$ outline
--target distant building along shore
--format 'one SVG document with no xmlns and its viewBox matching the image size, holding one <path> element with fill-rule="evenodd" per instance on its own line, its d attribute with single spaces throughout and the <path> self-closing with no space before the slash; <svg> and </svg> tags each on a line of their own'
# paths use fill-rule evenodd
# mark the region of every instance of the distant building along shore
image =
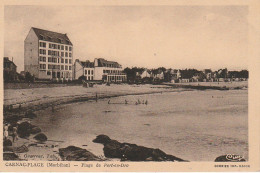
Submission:
<svg viewBox="0 0 260 173">
<path fill-rule="evenodd" d="M 85 76 L 86 78 L 86 80 L 101 80 L 105 82 L 122 82 L 126 81 L 127 77 L 125 73 L 123 73 L 123 70 L 121 65 L 116 62 L 110 61 L 108 61 L 102 58 L 97 58 L 93 61 L 95 62 L 85 61 L 81 61 L 77 59 L 75 60 L 74 69 L 75 79 L 79 79 L 81 76 Z"/>
</svg>

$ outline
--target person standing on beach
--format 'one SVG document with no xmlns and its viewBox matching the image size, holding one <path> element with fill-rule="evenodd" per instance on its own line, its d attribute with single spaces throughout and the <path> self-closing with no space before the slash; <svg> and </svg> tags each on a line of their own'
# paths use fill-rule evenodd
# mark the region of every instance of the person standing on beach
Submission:
<svg viewBox="0 0 260 173">
<path fill-rule="evenodd" d="M 13 128 L 13 133 L 12 138 L 13 136 L 13 142 L 16 140 L 18 140 L 17 127 L 15 125 Z"/>
<path fill-rule="evenodd" d="M 4 129 L 4 139 L 7 140 L 9 135 L 8 130 L 8 124 L 5 124 Z"/>
</svg>

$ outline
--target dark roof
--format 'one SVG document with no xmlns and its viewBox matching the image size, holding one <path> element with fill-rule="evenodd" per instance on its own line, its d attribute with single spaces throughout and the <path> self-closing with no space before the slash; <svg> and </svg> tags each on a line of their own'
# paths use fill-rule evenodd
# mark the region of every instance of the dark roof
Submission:
<svg viewBox="0 0 260 173">
<path fill-rule="evenodd" d="M 107 67 L 107 65 L 110 65 L 114 67 L 120 67 L 122 66 L 118 63 L 113 61 L 108 61 L 102 58 L 99 58 L 98 61 L 98 66 L 101 67 Z"/>
<path fill-rule="evenodd" d="M 4 63 L 9 63 L 14 65 L 15 66 L 16 66 L 13 61 L 9 60 L 9 58 L 8 57 L 4 57 Z"/>
<path fill-rule="evenodd" d="M 87 62 L 81 61 L 79 62 L 81 63 L 83 67 L 92 67 L 93 69 L 94 65 L 94 62 L 86 61 Z"/>
<path fill-rule="evenodd" d="M 58 43 L 70 45 L 72 45 L 72 44 L 67 35 L 68 34 L 64 34 L 51 31 L 41 29 L 32 27 L 32 28 L 36 34 L 40 41 L 41 40 L 48 41 Z"/>
<path fill-rule="evenodd" d="M 90 62 L 89 60 L 85 61 L 79 61 L 77 58 L 76 61 L 77 62 L 80 64 L 81 64 L 82 67 L 88 67 L 93 68 L 94 66 L 94 62 Z"/>
</svg>

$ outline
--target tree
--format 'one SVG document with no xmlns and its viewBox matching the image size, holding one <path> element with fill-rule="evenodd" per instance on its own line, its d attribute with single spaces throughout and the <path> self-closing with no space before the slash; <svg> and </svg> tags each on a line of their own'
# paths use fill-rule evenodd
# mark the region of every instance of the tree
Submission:
<svg viewBox="0 0 260 173">
<path fill-rule="evenodd" d="M 34 82 L 34 76 L 33 76 L 28 72 L 26 72 L 25 75 L 25 81 L 28 82 Z"/>
<path fill-rule="evenodd" d="M 78 81 L 82 81 L 86 80 L 86 76 L 83 75 L 79 77 L 78 80 Z"/>
<path fill-rule="evenodd" d="M 248 70 L 243 70 L 239 72 L 239 77 L 242 78 L 248 78 L 249 77 L 249 73 Z"/>
<path fill-rule="evenodd" d="M 180 70 L 181 74 L 181 77 L 184 79 L 190 79 L 191 78 L 200 72 L 201 71 L 199 71 L 195 69 L 186 69 L 184 70 Z"/>
<path fill-rule="evenodd" d="M 126 73 L 128 82 L 130 81 L 134 81 L 138 80 L 136 74 L 137 73 L 142 73 L 144 70 L 144 68 L 140 68 L 136 67 L 130 68 L 128 67 L 124 69 L 123 72 Z"/>
<path fill-rule="evenodd" d="M 228 74 L 227 76 L 228 72 L 226 67 L 225 69 L 219 69 L 218 72 L 218 78 L 227 78 Z"/>
</svg>

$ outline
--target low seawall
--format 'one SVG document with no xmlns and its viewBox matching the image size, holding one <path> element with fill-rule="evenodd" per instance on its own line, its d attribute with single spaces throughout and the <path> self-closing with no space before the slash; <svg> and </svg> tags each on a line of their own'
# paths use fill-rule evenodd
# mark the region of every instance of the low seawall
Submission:
<svg viewBox="0 0 260 173">
<path fill-rule="evenodd" d="M 162 85 L 172 86 L 174 88 L 184 88 L 191 89 L 204 90 L 208 89 L 219 90 L 229 90 L 229 88 L 225 86 L 209 86 L 197 85 L 193 85 L 177 84 L 173 84 L 165 83 Z"/>
<path fill-rule="evenodd" d="M 59 87 L 76 86 L 79 86 L 83 84 L 75 83 L 49 83 L 45 82 L 47 83 L 4 83 L 4 89 L 25 89 L 38 88 L 42 88 Z"/>
</svg>

